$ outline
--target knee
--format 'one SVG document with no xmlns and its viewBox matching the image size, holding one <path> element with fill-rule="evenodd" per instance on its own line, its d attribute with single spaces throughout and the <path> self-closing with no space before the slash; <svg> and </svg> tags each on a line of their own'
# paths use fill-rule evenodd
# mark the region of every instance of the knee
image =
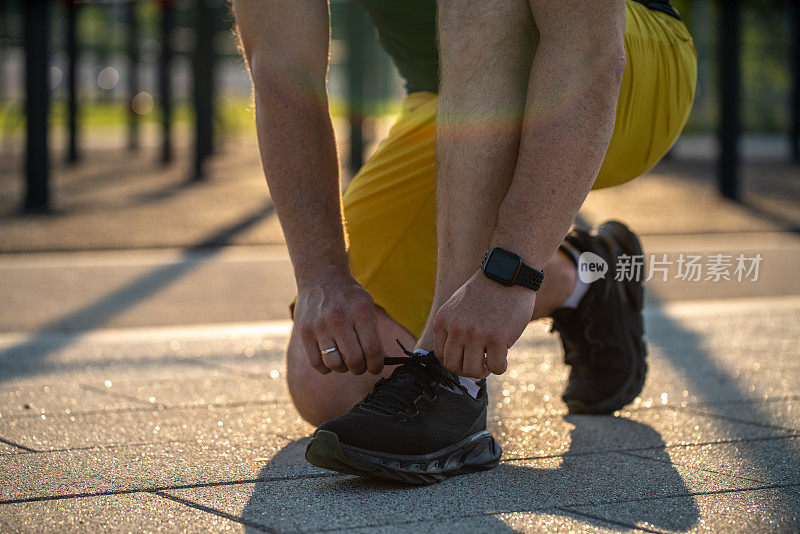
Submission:
<svg viewBox="0 0 800 534">
<path fill-rule="evenodd" d="M 293 333 L 287 347 L 287 383 L 291 399 L 296 409 L 303 419 L 315 426 L 339 416 L 348 411 L 363 395 L 359 392 L 353 391 L 352 387 L 348 389 L 343 382 L 352 375 L 332 373 L 324 375 L 312 368 L 308 362 L 300 342 Z"/>
<path fill-rule="evenodd" d="M 324 375 L 313 369 L 308 361 L 297 332 L 293 328 L 287 348 L 287 382 L 290 395 L 295 407 L 303 419 L 316 426 L 324 422 L 335 418 L 347 412 L 368 393 L 372 390 L 375 383 L 381 376 L 389 376 L 391 369 L 387 367 L 381 375 L 374 375 L 367 373 L 362 375 L 342 374 L 333 372 Z M 412 334 L 390 317 L 382 308 L 376 307 L 376 314 L 381 339 L 387 354 L 393 356 L 401 356 L 395 340 L 399 339 L 407 346 L 413 346 L 416 340 Z"/>
</svg>

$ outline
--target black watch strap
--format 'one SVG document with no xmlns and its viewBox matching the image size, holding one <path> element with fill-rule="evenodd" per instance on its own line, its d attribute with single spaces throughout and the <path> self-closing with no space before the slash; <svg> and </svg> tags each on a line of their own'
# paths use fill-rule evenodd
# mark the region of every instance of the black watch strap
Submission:
<svg viewBox="0 0 800 534">
<path fill-rule="evenodd" d="M 481 264 L 481 269 L 487 277 L 505 286 L 518 285 L 537 291 L 541 288 L 544 277 L 544 273 L 525 264 L 521 257 L 514 253 L 499 247 L 495 247 L 486 251 Z"/>
<path fill-rule="evenodd" d="M 516 285 L 520 285 L 526 287 L 535 291 L 539 290 L 543 282 L 544 276 L 543 272 L 528 266 L 529 265 L 522 264 L 514 282 Z"/>
</svg>

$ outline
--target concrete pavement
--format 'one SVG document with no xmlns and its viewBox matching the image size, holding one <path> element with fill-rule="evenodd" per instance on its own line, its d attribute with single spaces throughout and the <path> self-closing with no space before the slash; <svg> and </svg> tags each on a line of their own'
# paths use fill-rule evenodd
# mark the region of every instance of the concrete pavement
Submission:
<svg viewBox="0 0 800 534">
<path fill-rule="evenodd" d="M 646 389 L 630 408 L 613 417 L 565 416 L 559 397 L 566 374 L 556 339 L 540 324 L 533 324 L 512 351 L 510 372 L 491 381 L 491 427 L 504 449 L 504 460 L 497 470 L 457 478 L 431 487 L 411 488 L 368 482 L 319 470 L 305 463 L 301 456 L 311 428 L 301 421 L 288 402 L 281 351 L 290 324 L 284 321 L 229 324 L 102 329 L 83 333 L 56 332 L 30 340 L 16 334 L 0 334 L 0 455 L 0 523 L 3 531 L 109 530 L 232 530 L 279 532 L 366 529 L 370 531 L 565 531 L 719 531 L 723 530 L 796 531 L 800 526 L 800 385 L 800 296 L 672 302 L 649 307 L 650 372 Z M 20 342 L 39 358 L 13 357 Z"/>
<path fill-rule="evenodd" d="M 505 452 L 497 470 L 453 479 L 431 487 L 410 488 L 364 481 L 316 469 L 302 459 L 310 428 L 295 412 L 288 397 L 282 353 L 290 327 L 285 308 L 294 291 L 288 256 L 251 147 L 232 148 L 212 166 L 211 181 L 187 187 L 179 170 L 153 172 L 152 162 L 132 160 L 123 176 L 112 176 L 121 162 L 100 158 L 77 170 L 60 169 L 59 211 L 51 216 L 17 217 L 11 202 L 18 192 L 5 181 L 0 189 L 0 356 L 0 532 L 85 531 L 237 531 L 260 532 L 335 531 L 378 532 L 637 531 L 660 532 L 731 531 L 797 532 L 800 527 L 800 251 L 797 167 L 749 165 L 747 202 L 734 205 L 715 196 L 707 168 L 672 162 L 625 187 L 592 193 L 580 216 L 589 225 L 614 216 L 641 232 L 648 258 L 669 262 L 666 282 L 657 274 L 648 283 L 647 323 L 650 371 L 644 392 L 627 409 L 612 417 L 566 416 L 560 397 L 566 377 L 559 344 L 543 323 L 532 324 L 511 352 L 509 372 L 491 380 L 490 426 Z M 758 281 L 680 279 L 676 271 L 681 255 L 737 257 L 762 256 Z"/>
<path fill-rule="evenodd" d="M 644 236 L 646 249 L 654 254 L 762 253 L 761 282 L 651 280 L 646 315 L 651 367 L 645 390 L 629 408 L 613 417 L 566 416 L 560 397 L 566 375 L 558 342 L 543 323 L 532 324 L 512 351 L 509 372 L 491 380 L 491 428 L 505 451 L 500 468 L 424 488 L 408 488 L 363 481 L 316 469 L 302 459 L 310 428 L 292 409 L 285 385 L 282 352 L 291 326 L 284 308 L 293 291 L 288 257 L 282 247 L 237 247 L 187 252 L 172 249 L 7 255 L 0 259 L 0 531 L 16 532 L 121 530 L 128 531 L 217 531 L 284 532 L 333 530 L 374 532 L 525 531 L 795 531 L 800 528 L 800 292 L 796 275 L 799 246 L 795 233 L 759 233 Z"/>
</svg>

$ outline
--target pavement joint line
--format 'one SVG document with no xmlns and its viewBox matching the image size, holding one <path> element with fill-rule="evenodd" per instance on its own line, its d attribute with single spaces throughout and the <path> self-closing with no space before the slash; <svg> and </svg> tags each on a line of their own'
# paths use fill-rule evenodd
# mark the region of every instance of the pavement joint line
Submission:
<svg viewBox="0 0 800 534">
<path fill-rule="evenodd" d="M 169 440 L 155 443 L 151 441 L 143 442 L 119 443 L 103 445 L 93 445 L 89 446 L 39 450 L 31 449 L 28 451 L 16 453 L 0 453 L 0 457 L 7 456 L 21 456 L 35 454 L 67 453 L 74 452 L 98 451 L 128 448 L 149 447 L 155 445 L 162 445 L 166 446 L 175 445 L 182 445 L 192 443 L 196 443 L 198 439 L 187 439 L 185 440 Z M 296 440 L 278 434 L 272 434 L 276 437 L 292 442 Z M 248 444 L 242 443 L 241 447 Z M 308 436 L 306 436 L 298 439 L 303 439 Z"/>
<path fill-rule="evenodd" d="M 29 378 L 38 378 L 37 375 L 51 373 L 69 373 L 76 369 L 82 371 L 88 368 L 95 368 L 98 372 L 110 367 L 114 368 L 116 373 L 121 368 L 126 371 L 148 367 L 161 367 L 168 365 L 199 366 L 205 370 L 212 369 L 218 369 L 215 363 L 211 361 L 212 356 L 205 358 L 183 356 L 179 357 L 158 358 L 144 357 L 126 360 L 97 358 L 91 359 L 84 359 L 79 362 L 68 362 L 52 365 L 48 362 L 43 362 L 34 369 L 19 366 L 11 367 L 10 370 L 24 373 L 31 376 L 21 377 L 15 377 L 15 380 L 25 380 Z M 50 382 L 54 384 L 71 384 L 75 380 L 56 378 Z M 0 391 L 19 388 L 15 386 L 4 385 L 0 379 Z M 274 358 L 254 357 L 254 361 L 265 362 Z M 169 378 L 165 377 L 160 379 L 153 379 L 152 382 L 168 382 Z M 0 355 L 0 368 L 5 363 Z M 4 350 L 0 346 L 0 351 Z"/>
<path fill-rule="evenodd" d="M 312 474 L 250 479 L 231 481 L 224 481 L 144 488 L 127 489 L 32 497 L 14 499 L 0 500 L 0 505 L 23 504 L 27 503 L 116 495 L 122 495 L 146 492 L 154 493 L 180 490 L 230 486 L 268 482 L 287 482 L 295 480 L 307 480 L 319 478 L 342 478 L 349 475 L 335 473 L 316 473 Z M 591 502 L 571 505 L 566 509 L 572 513 L 571 507 L 586 506 L 599 506 L 613 504 L 621 504 L 631 502 L 643 502 L 655 500 L 703 495 L 712 495 L 771 489 L 777 489 L 800 486 L 800 482 L 784 484 L 767 484 L 750 488 L 727 489 L 680 493 L 664 496 L 644 497 L 629 499 L 620 499 L 609 501 Z M 503 513 L 523 512 L 531 510 L 507 510 Z M 547 509 L 546 507 L 536 509 Z"/>
<path fill-rule="evenodd" d="M 126 412 L 136 412 L 157 411 L 161 412 L 166 411 L 186 410 L 218 408 L 237 408 L 253 406 L 264 406 L 272 404 L 282 404 L 287 402 L 287 399 L 276 399 L 272 400 L 259 400 L 243 401 L 219 404 L 215 403 L 192 405 L 169 405 L 157 403 L 152 404 L 147 401 L 142 400 L 142 406 L 92 410 L 82 411 L 70 411 L 70 413 L 60 412 L 21 414 L 15 415 L 14 418 L 0 418 L 0 426 L 5 423 L 17 420 L 21 420 L 38 419 L 42 414 L 54 419 L 81 416 L 87 416 Z"/>
<path fill-rule="evenodd" d="M 102 388 L 82 383 L 78 383 L 78 386 L 82 389 L 121 399 L 126 400 L 140 404 L 152 406 L 153 404 L 139 398 L 116 391 L 112 391 L 108 388 Z"/>
<path fill-rule="evenodd" d="M 645 320 L 657 320 L 665 317 L 669 318 L 684 319 L 698 316 L 705 317 L 710 314 L 735 315 L 743 314 L 748 315 L 756 311 L 768 310 L 777 312 L 782 311 L 795 311 L 800 305 L 800 295 L 781 295 L 777 296 L 766 296 L 723 298 L 671 301 L 653 303 L 644 309 Z"/>
<path fill-rule="evenodd" d="M 18 444 L 10 440 L 0 437 L 0 442 L 5 444 L 19 449 L 24 451 L 28 454 L 42 452 L 35 449 L 30 448 L 26 446 Z M 16 454 L 21 454 L 19 453 L 3 453 L 3 455 L 9 454 L 7 455 Z"/>
<path fill-rule="evenodd" d="M 170 491 L 230 486 L 268 482 L 276 482 L 322 478 L 345 477 L 349 475 L 330 472 L 332 473 L 314 473 L 302 475 L 294 475 L 283 477 L 272 477 L 240 480 L 211 482 L 144 488 L 134 488 L 56 495 L 50 495 L 12 499 L 0 500 L 0 505 L 23 504 L 35 502 L 40 502 L 117 495 L 123 495 L 146 492 Z"/>
<path fill-rule="evenodd" d="M 680 443 L 669 445 L 656 445 L 644 447 L 639 447 L 616 449 L 608 449 L 596 451 L 570 452 L 565 453 L 514 458 L 503 459 L 500 463 L 509 463 L 535 460 L 594 455 L 600 454 L 621 453 L 654 450 L 661 450 L 665 451 L 675 448 L 683 448 L 744 443 L 763 441 L 768 441 L 800 438 L 800 433 L 786 435 L 768 436 L 740 439 L 734 439 L 687 443 Z"/>
<path fill-rule="evenodd" d="M 293 325 L 291 319 L 279 320 L 221 323 L 202 323 L 187 325 L 179 325 L 68 330 L 0 332 L 0 347 L 13 346 L 29 340 L 32 334 L 36 336 L 37 343 L 46 344 L 60 341 L 64 338 L 73 339 L 79 338 L 81 342 L 123 344 L 123 343 L 165 341 L 188 339 L 193 341 L 234 337 L 238 336 L 265 337 L 269 336 L 288 337 Z M 800 307 L 800 295 L 779 295 L 781 296 L 724 298 L 672 301 L 658 303 L 645 308 L 645 318 L 651 320 L 656 320 L 662 317 L 683 318 L 714 313 L 728 315 L 752 313 L 755 308 L 766 308 L 772 311 L 792 311 Z"/>
<path fill-rule="evenodd" d="M 716 236 L 723 237 L 728 237 L 732 235 L 738 235 L 751 237 L 770 236 L 784 236 L 791 237 L 796 233 L 794 228 L 790 228 L 786 230 L 747 231 L 738 231 L 734 230 L 730 231 L 705 232 L 699 231 L 687 231 L 678 233 L 668 232 L 659 232 L 637 233 L 641 238 L 654 237 L 660 238 L 665 237 L 669 238 L 673 237 L 677 239 L 688 236 L 695 237 L 703 236 L 712 237 Z"/>
<path fill-rule="evenodd" d="M 579 452 L 531 456 L 503 459 L 502 463 L 581 456 L 598 454 L 631 452 L 661 449 L 665 450 L 682 447 L 692 447 L 776 440 L 800 438 L 800 433 L 790 431 L 793 433 L 775 436 L 767 436 L 750 438 L 692 442 L 693 443 L 680 443 L 669 445 L 654 445 L 654 446 Z M 47 454 L 67 452 L 98 451 L 110 449 L 143 447 L 153 445 L 153 442 L 138 442 L 63 448 L 40 450 L 32 449 L 9 442 L 9 444 L 27 450 L 19 453 L 0 453 L 0 457 L 7 456 L 20 456 L 32 454 Z M 196 438 L 186 440 L 175 440 L 160 442 L 161 445 L 176 445 L 197 442 Z M 307 438 L 309 435 L 298 438 L 293 438 L 277 432 L 274 436 L 293 442 Z M 97 411 L 98 415 L 105 412 Z M 144 411 L 143 408 L 136 411 Z"/>
<path fill-rule="evenodd" d="M 187 340 L 194 341 L 203 341 L 211 339 L 238 337 L 289 337 L 293 323 L 290 319 L 282 320 L 255 321 L 245 322 L 201 323 L 186 325 L 177 325 L 63 330 L 48 330 L 5 332 L 0 333 L 0 347 L 11 346 L 27 341 L 34 335 L 39 343 L 44 345 L 61 342 L 64 338 L 77 339 L 84 343 L 107 343 L 116 345 L 135 342 L 163 342 Z"/>
<path fill-rule="evenodd" d="M 746 480 L 752 482 L 756 482 L 762 484 L 769 483 L 766 480 L 747 477 L 723 471 L 717 471 L 715 470 L 691 465 L 684 462 L 675 462 L 671 460 L 650 457 L 630 452 L 620 452 L 619 454 L 633 457 L 645 460 L 660 462 L 671 466 L 680 465 L 688 469 L 702 471 L 718 475 L 724 475 L 722 476 Z"/>
<path fill-rule="evenodd" d="M 265 379 L 269 376 L 267 371 L 253 371 L 248 369 L 241 365 L 234 363 L 233 364 L 227 363 L 216 363 L 212 361 L 206 361 L 202 363 L 198 360 L 199 364 L 213 369 L 234 372 L 244 377 L 251 378 L 258 378 Z"/>
<path fill-rule="evenodd" d="M 289 263 L 290 259 L 285 245 L 268 245 L 249 245 L 215 246 L 200 249 L 173 247 L 155 248 L 128 248 L 96 250 L 24 252 L 7 252 L 0 262 L 0 270 L 13 269 L 39 269 L 126 267 L 148 267 L 181 264 L 205 263 L 210 260 L 220 263 L 249 263 L 258 262 L 262 263 L 283 262 Z"/>
<path fill-rule="evenodd" d="M 800 430 L 770 423 L 764 423 L 756 421 L 747 420 L 731 416 L 716 414 L 702 410 L 686 407 L 688 408 L 682 408 L 683 411 L 687 411 L 694 414 L 737 423 L 751 425 L 769 429 L 779 430 L 792 433 L 798 432 Z"/>
<path fill-rule="evenodd" d="M 604 518 L 598 515 L 591 514 L 583 511 L 577 511 L 562 507 L 554 507 L 556 509 L 569 514 L 572 515 L 584 517 L 592 520 L 623 527 L 639 531 L 647 532 L 655 534 L 663 534 L 669 531 L 657 530 L 642 526 L 614 519 Z"/>
<path fill-rule="evenodd" d="M 790 401 L 795 400 L 800 400 L 800 395 L 796 394 L 772 397 L 766 398 L 758 398 L 738 400 L 705 401 L 701 402 L 689 402 L 681 408 L 696 408 L 711 407 L 721 405 L 752 404 L 761 404 Z"/>
<path fill-rule="evenodd" d="M 233 515 L 218 509 L 211 507 L 161 491 L 150 491 L 147 492 L 158 496 L 161 498 L 173 501 L 188 507 L 232 521 L 263 532 L 272 533 L 277 533 L 278 531 L 269 527 L 258 524 Z"/>
<path fill-rule="evenodd" d="M 45 267 L 44 263 L 54 263 L 61 262 L 71 267 L 90 266 L 127 266 L 148 265 L 192 261 L 196 261 L 212 254 L 221 259 L 237 262 L 248 261 L 289 261 L 289 255 L 285 244 L 256 243 L 235 245 L 215 245 L 199 249 L 190 247 L 171 246 L 90 248 L 75 250 L 12 251 L 4 253 L 4 261 L 0 263 L 0 268 L 20 268 Z M 688 236 L 712 238 L 717 237 L 727 239 L 733 236 L 755 239 L 760 238 L 777 238 L 791 241 L 796 232 L 791 228 L 787 230 L 692 232 L 648 232 L 639 234 L 643 239 L 652 238 L 667 238 L 684 239 Z M 234 258 L 226 258 L 216 255 L 219 250 L 232 253 Z"/>
<path fill-rule="evenodd" d="M 794 487 L 800 487 L 800 481 L 795 483 L 779 484 L 767 484 L 760 486 L 756 486 L 749 488 L 727 488 L 714 490 L 691 492 L 687 492 L 664 495 L 612 500 L 593 502 L 581 504 L 569 505 L 566 509 L 570 509 L 574 507 L 597 506 L 603 506 L 619 504 L 634 503 L 663 500 L 675 498 L 716 495 L 722 495 L 734 493 L 741 493 L 753 491 L 760 491 L 772 489 L 780 489 Z"/>
<path fill-rule="evenodd" d="M 546 512 L 557 510 L 572 515 L 587 515 L 582 513 L 579 514 L 573 511 L 556 506 L 536 506 L 523 510 L 501 510 L 471 514 L 472 513 L 460 514 L 435 518 L 436 521 L 446 521 L 476 519 L 487 517 L 492 517 L 507 513 Z M 315 532 L 338 532 L 355 528 L 368 528 L 391 527 L 403 525 L 410 525 L 423 523 L 431 521 L 431 519 L 410 519 L 402 521 L 394 521 L 377 525 L 351 525 L 345 528 L 339 527 L 333 527 L 313 530 Z M 604 519 L 600 519 L 603 523 L 610 524 L 621 524 Z M 642 527 L 631 527 L 638 530 L 642 530 Z"/>
<path fill-rule="evenodd" d="M 567 506 L 546 506 L 521 509 L 505 509 L 487 513 L 455 515 L 436 519 L 439 521 L 488 517 L 503 513 L 507 514 L 557 510 L 573 515 L 583 516 L 609 524 L 614 524 L 636 529 L 642 531 L 660 534 L 667 531 L 651 530 L 643 526 L 631 525 L 601 517 L 597 517 L 578 510 L 576 508 L 591 506 L 599 506 L 664 500 L 674 498 L 735 493 L 800 486 L 800 482 L 790 484 L 782 484 L 766 485 L 750 488 L 711 490 L 704 492 L 685 492 L 673 494 L 595 502 L 591 501 L 583 503 L 571 504 Z M 414 524 L 424 522 L 419 520 L 410 520 L 383 524 L 378 526 L 388 526 Z M 339 527 L 335 528 L 317 530 L 321 532 L 343 530 Z M 349 528 L 357 528 L 353 526 Z"/>
<path fill-rule="evenodd" d="M 6 422 L 22 419 L 36 419 L 45 414 L 50 418 L 58 418 L 99 415 L 108 413 L 131 412 L 140 412 L 152 410 L 162 411 L 173 410 L 200 409 L 212 407 L 219 408 L 233 408 L 284 403 L 289 399 L 257 400 L 243 401 L 227 403 L 214 403 L 191 405 L 152 403 L 146 400 L 114 392 L 120 398 L 137 402 L 142 406 L 65 412 L 59 411 L 40 413 L 26 413 L 16 414 L 7 418 L 0 416 L 0 425 Z M 626 408 L 624 413 L 636 413 L 655 410 L 688 411 L 700 415 L 716 418 L 724 417 L 718 415 L 696 410 L 698 408 L 711 407 L 719 405 L 752 404 L 779 402 L 800 399 L 800 394 L 787 396 L 764 399 L 760 398 L 696 403 L 689 403 L 685 406 L 668 404 L 667 405 L 637 406 Z M 84 384 L 79 384 L 80 386 L 97 392 L 112 393 L 104 389 Z M 767 428 L 775 428 L 795 433 L 799 430 L 767 424 Z M 750 421 L 736 421 L 759 426 L 765 425 Z M 552 419 L 560 416 L 548 416 L 544 418 Z M 260 377 L 263 373 L 252 373 Z M 243 373 L 250 373 L 244 369 Z M 162 382 L 169 382 L 165 378 Z M 73 381 L 64 381 L 70 383 Z"/>
<path fill-rule="evenodd" d="M 288 402 L 288 398 L 278 398 L 270 400 L 254 400 L 225 403 L 214 403 L 191 405 L 152 403 L 146 400 L 120 394 L 119 397 L 128 400 L 135 401 L 142 406 L 90 410 L 82 411 L 71 411 L 67 413 L 62 411 L 29 413 L 16 414 L 7 418 L 0 416 L 0 427 L 5 423 L 20 419 L 38 419 L 43 415 L 55 419 L 71 417 L 100 415 L 104 414 L 126 412 L 141 412 L 153 410 L 161 412 L 166 411 L 218 408 L 236 408 L 254 406 L 265 406 L 273 404 L 282 404 Z M 674 407 L 666 405 L 655 405 L 653 406 L 640 406 L 627 409 L 626 412 L 633 413 L 655 410 L 673 409 Z M 551 415 L 542 417 L 539 419 L 556 419 L 565 415 Z M 94 389 L 98 392 L 105 392 L 106 390 L 99 388 Z M 94 386 L 85 386 L 89 388 L 94 388 Z M 78 384 L 83 388 L 83 384 Z"/>
</svg>

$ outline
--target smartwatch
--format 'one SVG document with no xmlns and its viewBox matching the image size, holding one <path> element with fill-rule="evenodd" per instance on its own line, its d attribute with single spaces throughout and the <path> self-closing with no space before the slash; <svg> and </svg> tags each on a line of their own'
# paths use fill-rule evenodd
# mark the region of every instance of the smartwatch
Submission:
<svg viewBox="0 0 800 534">
<path fill-rule="evenodd" d="M 520 256 L 501 248 L 491 248 L 485 253 L 481 265 L 481 269 L 488 278 L 506 286 L 520 285 L 538 292 L 542 284 L 544 273 L 525 264 Z"/>
</svg>

